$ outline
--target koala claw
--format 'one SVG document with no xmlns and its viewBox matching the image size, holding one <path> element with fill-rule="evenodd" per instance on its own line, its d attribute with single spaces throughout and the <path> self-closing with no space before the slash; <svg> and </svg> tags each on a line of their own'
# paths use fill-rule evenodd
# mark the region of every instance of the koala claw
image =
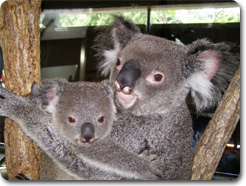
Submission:
<svg viewBox="0 0 246 186">
<path fill-rule="evenodd" d="M 155 154 L 150 154 L 149 150 L 147 149 L 143 150 L 139 155 L 139 156 L 144 158 L 145 160 L 149 161 L 153 161 L 157 159 L 157 155 Z"/>
<path fill-rule="evenodd" d="M 128 86 L 124 87 L 123 92 L 123 93 L 128 94 L 130 94 L 131 90 L 132 91 L 131 87 Z"/>
<path fill-rule="evenodd" d="M 152 172 L 151 173 L 146 171 L 145 178 L 145 179 L 152 180 L 159 180 L 161 178 L 162 172 L 162 171 L 156 168 L 154 168 L 156 169 L 152 168 Z"/>
<path fill-rule="evenodd" d="M 17 177 L 16 175 L 15 177 L 20 180 L 30 180 L 27 176 L 21 173 L 18 173 Z"/>
<path fill-rule="evenodd" d="M 19 97 L 13 93 L 9 92 L 9 91 L 2 87 L 0 87 L 0 99 L 15 98 Z"/>
<path fill-rule="evenodd" d="M 12 112 L 15 108 L 14 109 L 13 104 L 16 104 L 19 100 L 18 96 L 10 92 L 4 88 L 0 87 L 0 116 L 4 116 L 9 117 Z"/>
<path fill-rule="evenodd" d="M 153 154 L 149 155 L 149 160 L 152 161 L 156 160 L 157 159 L 157 155 L 156 154 Z"/>
<path fill-rule="evenodd" d="M 5 88 L 1 87 L 0 88 L 0 97 L 1 99 L 5 99 L 6 97 L 8 92 Z"/>
<path fill-rule="evenodd" d="M 0 115 L 3 116 L 4 115 L 3 111 L 4 103 L 6 101 L 4 101 L 6 98 L 6 92 L 4 88 L 0 87 L 0 107 L 1 111 L 0 109 Z"/>
<path fill-rule="evenodd" d="M 121 91 L 120 86 L 120 84 L 116 81 L 115 80 L 115 84 L 114 84 L 117 91 Z"/>
</svg>

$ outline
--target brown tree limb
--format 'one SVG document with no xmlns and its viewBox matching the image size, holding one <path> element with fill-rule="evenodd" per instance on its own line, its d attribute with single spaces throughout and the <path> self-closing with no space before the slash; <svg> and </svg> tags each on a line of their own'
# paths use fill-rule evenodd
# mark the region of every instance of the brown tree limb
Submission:
<svg viewBox="0 0 246 186">
<path fill-rule="evenodd" d="M 6 84 L 5 85 L 8 90 L 22 96 L 25 96 L 30 93 L 32 83 L 35 81 L 39 83 L 41 82 L 40 69 L 40 36 L 39 25 L 41 0 L 8 0 L 2 4 L 0 12 L 0 44 L 3 51 L 4 67 Z M 13 180 L 18 173 L 23 173 L 31 179 L 34 180 L 39 178 L 39 172 L 41 160 L 41 154 L 39 148 L 22 132 L 17 124 L 6 118 L 4 135 L 5 139 L 5 153 L 6 163 L 9 179 Z"/>
<path fill-rule="evenodd" d="M 240 117 L 240 67 L 236 72 L 234 77 L 231 82 L 223 97 L 221 102 L 214 115 L 212 119 L 209 123 L 205 131 L 197 145 L 194 154 L 192 172 L 192 180 L 211 180 L 223 153 L 224 149 L 232 134 L 235 129 Z"/>
</svg>

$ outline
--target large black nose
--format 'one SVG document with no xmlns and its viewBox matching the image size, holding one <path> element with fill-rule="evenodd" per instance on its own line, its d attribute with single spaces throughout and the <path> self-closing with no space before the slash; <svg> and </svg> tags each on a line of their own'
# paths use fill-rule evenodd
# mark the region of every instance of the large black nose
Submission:
<svg viewBox="0 0 246 186">
<path fill-rule="evenodd" d="M 90 123 L 86 123 L 82 125 L 81 128 L 81 140 L 84 144 L 85 143 L 94 141 L 95 131 L 95 130 L 94 126 Z"/>
<path fill-rule="evenodd" d="M 124 64 L 117 77 L 116 78 L 115 86 L 118 91 L 120 89 L 122 92 L 124 88 L 127 89 L 126 93 L 131 93 L 131 92 L 133 89 L 137 80 L 141 75 L 141 71 L 139 67 L 139 64 L 135 61 L 129 61 Z"/>
</svg>

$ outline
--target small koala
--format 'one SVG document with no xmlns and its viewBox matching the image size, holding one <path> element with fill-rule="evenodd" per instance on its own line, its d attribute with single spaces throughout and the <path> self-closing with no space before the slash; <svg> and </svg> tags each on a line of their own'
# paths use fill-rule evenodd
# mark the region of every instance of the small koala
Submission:
<svg viewBox="0 0 246 186">
<path fill-rule="evenodd" d="M 111 139 L 110 135 L 115 119 L 115 107 L 113 101 L 113 93 L 112 84 L 106 81 L 99 83 L 79 82 L 81 83 L 70 83 L 65 80 L 57 79 L 46 81 L 40 88 L 34 83 L 31 94 L 25 98 L 13 94 L 2 88 L 0 90 L 0 115 L 8 117 L 17 122 L 26 134 L 32 138 L 55 163 L 61 170 L 65 170 L 64 175 L 70 176 L 74 179 L 96 180 L 127 179 L 157 179 L 158 170 L 156 170 L 151 166 L 150 161 L 119 146 Z"/>
<path fill-rule="evenodd" d="M 120 144 L 129 144 L 124 147 L 136 153 L 141 149 L 144 143 L 149 147 L 149 153 L 153 152 L 158 157 L 151 163 L 156 167 L 162 170 L 163 174 L 161 179 L 191 179 L 192 151 L 192 122 L 188 108 L 186 104 L 186 97 L 190 92 L 198 113 L 216 105 L 219 101 L 223 92 L 226 88 L 236 70 L 239 66 L 239 56 L 232 53 L 232 46 L 225 43 L 213 43 L 205 39 L 200 39 L 186 46 L 176 44 L 175 42 L 162 38 L 141 33 L 139 28 L 130 21 L 126 20 L 122 17 L 115 17 L 115 21 L 111 27 L 104 33 L 98 36 L 97 43 L 95 47 L 101 60 L 99 68 L 104 75 L 110 74 L 110 80 L 114 82 L 117 93 L 115 102 L 120 111 L 122 117 L 118 116 L 117 125 L 113 129 L 111 136 L 117 135 L 117 133 L 123 133 L 125 141 L 122 143 L 122 139 L 118 138 L 114 140 Z M 126 120 L 129 125 L 125 126 Z"/>
</svg>

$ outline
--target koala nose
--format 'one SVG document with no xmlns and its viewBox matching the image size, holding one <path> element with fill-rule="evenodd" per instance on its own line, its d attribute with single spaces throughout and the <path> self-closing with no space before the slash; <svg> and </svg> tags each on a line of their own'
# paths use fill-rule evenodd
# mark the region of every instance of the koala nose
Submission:
<svg viewBox="0 0 246 186">
<path fill-rule="evenodd" d="M 116 78 L 115 85 L 116 90 L 119 91 L 123 91 L 123 93 L 128 94 L 130 94 L 132 91 L 138 78 L 141 76 L 141 70 L 139 67 L 138 63 L 134 61 L 127 61 L 123 66 Z"/>
<path fill-rule="evenodd" d="M 132 92 L 132 88 L 128 86 L 125 86 L 122 91 L 124 94 L 130 94 Z M 116 80 L 115 82 L 115 86 L 116 90 L 120 92 L 121 90 L 120 85 Z"/>
<path fill-rule="evenodd" d="M 94 140 L 95 127 L 90 123 L 86 123 L 82 125 L 81 128 L 81 141 L 84 143 L 93 142 Z"/>
</svg>

